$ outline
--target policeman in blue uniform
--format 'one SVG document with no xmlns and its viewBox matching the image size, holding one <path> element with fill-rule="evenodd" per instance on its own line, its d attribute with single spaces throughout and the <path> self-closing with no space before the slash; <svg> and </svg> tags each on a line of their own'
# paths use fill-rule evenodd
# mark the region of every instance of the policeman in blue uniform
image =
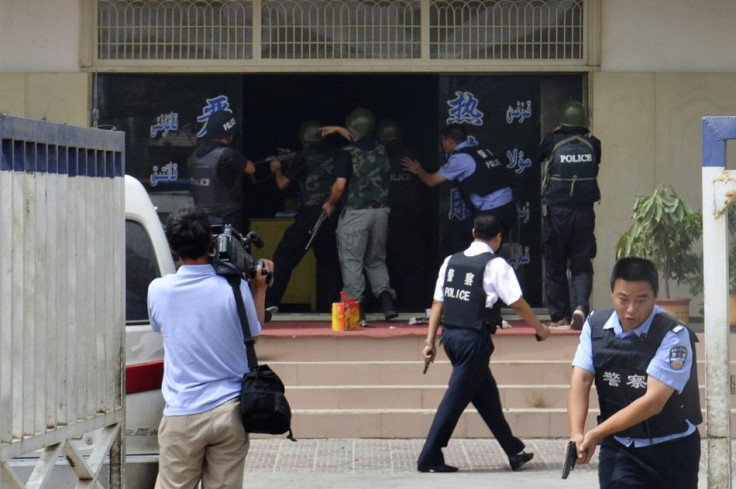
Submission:
<svg viewBox="0 0 736 489">
<path fill-rule="evenodd" d="M 206 212 L 212 224 L 229 224 L 242 233 L 249 231 L 249 220 L 243 216 L 243 181 L 245 175 L 251 176 L 255 174 L 254 164 L 229 146 L 236 132 L 237 124 L 233 113 L 228 109 L 211 114 L 206 123 L 206 139 L 188 159 L 187 166 L 194 203 Z"/>
<path fill-rule="evenodd" d="M 517 222 L 517 212 L 513 192 L 513 173 L 495 157 L 491 150 L 479 147 L 469 139 L 465 128 L 460 124 L 449 124 L 440 132 L 440 145 L 448 160 L 436 173 L 428 173 L 416 159 L 404 158 L 403 163 L 405 168 L 416 175 L 420 180 L 430 187 L 434 187 L 446 181 L 452 181 L 460 191 L 467 206 L 474 214 L 481 213 L 493 214 L 500 219 L 503 225 L 503 233 L 504 241 L 509 242 L 509 234 Z M 471 230 L 473 222 L 472 218 L 461 220 L 451 220 L 444 232 L 441 241 L 440 248 L 443 254 L 451 254 L 465 249 L 472 240 Z"/>
<path fill-rule="evenodd" d="M 436 339 L 440 320 L 444 312 L 442 342 L 453 369 L 447 390 L 439 406 L 417 464 L 419 472 L 453 472 L 459 469 L 445 463 L 442 448 L 446 446 L 463 411 L 471 401 L 507 455 L 512 470 L 516 470 L 533 458 L 533 453 L 525 452 L 523 442 L 514 436 L 503 414 L 498 388 L 489 367 L 490 356 L 495 349 L 491 337 L 501 322 L 499 300 L 508 303 L 522 319 L 536 330 L 539 341 L 549 337 L 549 329 L 541 323 L 522 296 L 521 289 L 513 269 L 504 259 L 495 255 L 502 242 L 502 224 L 495 215 L 480 214 L 475 217 L 472 232 L 474 240 L 465 251 L 447 257 L 440 268 L 429 320 L 428 336 L 422 353 L 425 364 L 433 363 L 436 353 Z"/>
<path fill-rule="evenodd" d="M 557 326 L 571 325 L 573 329 L 580 330 L 588 312 L 593 280 L 592 260 L 596 255 L 594 203 L 600 201 L 601 196 L 597 181 L 598 170 L 601 159 L 601 142 L 587 129 L 587 112 L 580 102 L 571 101 L 564 104 L 560 112 L 560 126 L 545 136 L 541 144 L 539 157 L 542 162 L 542 206 L 543 211 L 542 236 L 546 283 L 545 288 L 548 307 L 552 325 Z M 568 267 L 570 272 L 570 283 L 568 283 Z"/>
<path fill-rule="evenodd" d="M 655 303 L 658 290 L 658 271 L 651 261 L 635 257 L 621 258 L 614 266 L 611 278 L 613 309 L 594 311 L 585 322 L 574 359 L 568 401 L 568 417 L 570 425 L 570 439 L 577 443 L 578 463 L 587 464 L 594 454 L 596 445 L 600 444 L 599 481 L 601 489 L 643 488 L 662 489 L 668 488 L 697 489 L 700 452 L 700 438 L 697 426 L 702 420 L 698 391 L 695 351 L 696 336 L 689 328 L 663 312 Z M 591 387 L 594 382 L 597 390 L 600 408 L 599 425 L 585 433 Z"/>
</svg>

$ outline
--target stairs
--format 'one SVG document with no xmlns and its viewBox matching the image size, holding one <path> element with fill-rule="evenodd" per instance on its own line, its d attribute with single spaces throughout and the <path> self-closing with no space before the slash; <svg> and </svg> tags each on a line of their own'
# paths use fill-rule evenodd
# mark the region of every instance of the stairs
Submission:
<svg viewBox="0 0 736 489">
<path fill-rule="evenodd" d="M 334 333 L 326 322 L 270 323 L 256 345 L 260 362 L 269 364 L 284 381 L 293 413 L 293 427 L 296 438 L 424 438 L 450 377 L 451 367 L 441 348 L 436 361 L 423 376 L 420 356 L 427 326 L 409 326 L 404 320 L 393 323 L 372 323 L 376 327 L 355 331 Z M 564 438 L 568 436 L 566 400 L 570 374 L 570 364 L 578 342 L 578 333 L 569 331 L 557 331 L 545 342 L 535 342 L 532 330 L 516 321 L 513 328 L 501 330 L 494 336 L 495 351 L 491 359 L 491 370 L 498 384 L 506 417 L 515 434 L 522 438 Z M 462 416 L 453 436 L 464 438 L 489 438 L 490 432 L 471 405 Z M 597 399 L 593 392 L 587 426 L 594 426 L 597 412 Z M 702 340 L 698 345 L 699 373 L 702 383 L 705 371 Z"/>
</svg>

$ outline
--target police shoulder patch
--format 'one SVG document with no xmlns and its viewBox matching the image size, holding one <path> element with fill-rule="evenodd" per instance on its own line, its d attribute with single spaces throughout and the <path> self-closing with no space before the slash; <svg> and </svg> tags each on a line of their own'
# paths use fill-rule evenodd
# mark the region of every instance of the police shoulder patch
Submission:
<svg viewBox="0 0 736 489">
<path fill-rule="evenodd" d="M 669 358 L 669 363 L 672 368 L 676 370 L 682 369 L 685 363 L 687 356 L 687 348 L 684 346 L 675 346 L 670 349 Z"/>
</svg>

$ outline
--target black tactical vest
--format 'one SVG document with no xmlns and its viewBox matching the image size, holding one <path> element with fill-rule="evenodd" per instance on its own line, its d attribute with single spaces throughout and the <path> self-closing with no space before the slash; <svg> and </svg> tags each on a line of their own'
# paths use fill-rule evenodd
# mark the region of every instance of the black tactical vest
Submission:
<svg viewBox="0 0 736 489">
<path fill-rule="evenodd" d="M 651 438 L 681 433 L 687 430 L 687 420 L 696 425 L 702 422 L 697 380 L 697 361 L 695 355 L 695 344 L 698 340 L 693 332 L 673 318 L 663 313 L 655 315 L 651 326 L 647 334 L 640 337 L 633 335 L 623 338 L 616 338 L 613 329 L 604 330 L 603 327 L 614 309 L 594 311 L 588 319 L 591 329 L 593 360 L 595 368 L 595 383 L 599 398 L 600 411 L 599 424 L 646 393 L 647 384 L 647 367 L 654 356 L 667 332 L 679 326 L 686 328 L 689 332 L 693 357 L 690 377 L 682 393 L 674 392 L 660 413 L 616 435 L 637 438 Z M 676 356 L 670 361 L 678 361 Z"/>
<path fill-rule="evenodd" d="M 484 196 L 506 187 L 513 188 L 513 173 L 495 157 L 491 151 L 487 149 L 481 149 L 473 147 L 458 149 L 455 153 L 463 153 L 471 156 L 475 161 L 476 169 L 470 176 L 456 183 L 463 195 L 467 203 L 470 203 L 469 195 L 474 194 Z"/>
<path fill-rule="evenodd" d="M 242 185 L 243 171 L 239 172 L 233 185 L 229 188 L 225 185 L 217 174 L 218 164 L 222 155 L 226 151 L 233 151 L 227 146 L 214 146 L 212 150 L 204 154 L 197 150 L 190 156 L 187 162 L 190 181 L 190 187 L 196 205 L 201 207 L 208 215 L 220 217 L 240 212 L 243 198 L 242 193 Z"/>
<path fill-rule="evenodd" d="M 600 200 L 600 192 L 597 181 L 599 163 L 591 140 L 592 134 L 578 135 L 554 134 L 553 139 L 554 146 L 552 151 L 542 164 L 543 170 L 543 202 L 547 204 L 591 204 Z"/>
<path fill-rule="evenodd" d="M 483 277 L 486 266 L 490 260 L 500 258 L 492 253 L 487 252 L 474 256 L 467 256 L 462 252 L 451 255 L 446 269 L 443 290 L 444 301 L 443 314 L 443 324 L 447 327 L 480 330 L 484 326 L 489 327 L 492 334 L 501 323 L 501 317 L 500 313 L 501 301 L 497 301 L 491 309 L 486 308 L 486 294 L 483 287 Z"/>
</svg>

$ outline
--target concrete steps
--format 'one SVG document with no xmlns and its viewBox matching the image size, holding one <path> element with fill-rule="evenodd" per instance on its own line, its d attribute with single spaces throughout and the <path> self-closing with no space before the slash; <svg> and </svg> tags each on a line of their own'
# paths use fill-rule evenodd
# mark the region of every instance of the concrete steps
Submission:
<svg viewBox="0 0 736 489">
<path fill-rule="evenodd" d="M 419 328 L 415 332 L 389 337 L 379 337 L 351 332 L 335 335 L 282 335 L 261 337 L 257 346 L 260 362 L 269 364 L 284 381 L 293 413 L 293 428 L 296 436 L 303 438 L 424 438 L 448 383 L 451 367 L 441 348 L 435 362 L 423 376 L 420 355 L 426 330 Z M 571 369 L 570 364 L 578 342 L 577 334 L 556 334 L 543 343 L 535 342 L 530 330 L 527 334 L 498 334 L 493 338 L 496 348 L 491 361 L 491 371 L 496 379 L 507 419 L 516 435 L 525 438 L 568 437 L 566 401 Z M 469 438 L 486 438 L 492 435 L 471 405 L 461 417 L 454 436 Z M 702 340 L 698 347 L 702 401 L 704 397 L 703 381 L 705 372 Z M 597 413 L 597 400 L 594 392 L 590 404 L 589 427 L 594 426 Z M 736 415 L 731 424 L 736 427 Z"/>
</svg>

